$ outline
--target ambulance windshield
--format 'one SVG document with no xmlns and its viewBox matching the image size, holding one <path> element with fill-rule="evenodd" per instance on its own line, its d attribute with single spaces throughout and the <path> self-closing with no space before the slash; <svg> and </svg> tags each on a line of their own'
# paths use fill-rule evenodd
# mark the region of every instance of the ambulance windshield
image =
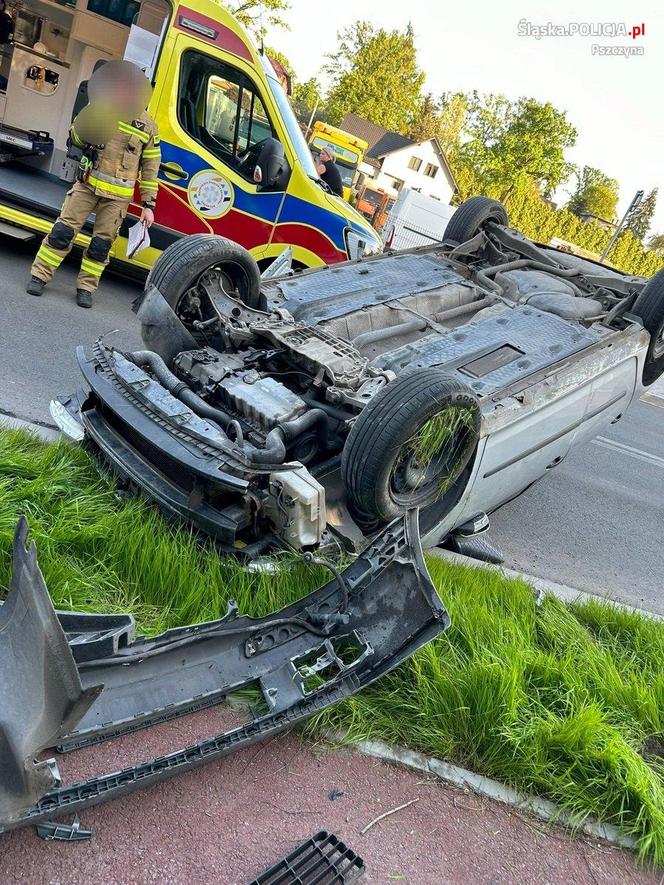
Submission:
<svg viewBox="0 0 664 885">
<path fill-rule="evenodd" d="M 307 176 L 315 180 L 319 178 L 314 165 L 312 156 L 284 90 L 276 79 L 268 74 L 267 79 L 272 94 L 279 108 L 282 119 L 290 137 L 293 146 Z"/>
</svg>

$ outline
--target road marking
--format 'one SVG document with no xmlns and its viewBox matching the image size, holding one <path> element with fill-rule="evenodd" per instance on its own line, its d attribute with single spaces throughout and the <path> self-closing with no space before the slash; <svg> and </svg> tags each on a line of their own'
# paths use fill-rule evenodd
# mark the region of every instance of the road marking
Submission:
<svg viewBox="0 0 664 885">
<path fill-rule="evenodd" d="M 597 445 L 604 447 L 629 456 L 635 459 L 649 463 L 660 468 L 664 469 L 664 458 L 604 437 L 597 437 L 593 442 Z"/>
<path fill-rule="evenodd" d="M 660 378 L 639 398 L 642 402 L 664 408 L 664 378 Z"/>
<path fill-rule="evenodd" d="M 664 396 L 655 393 L 647 392 L 640 397 L 640 401 L 646 404 L 649 404 L 660 408 L 664 408 Z"/>
</svg>

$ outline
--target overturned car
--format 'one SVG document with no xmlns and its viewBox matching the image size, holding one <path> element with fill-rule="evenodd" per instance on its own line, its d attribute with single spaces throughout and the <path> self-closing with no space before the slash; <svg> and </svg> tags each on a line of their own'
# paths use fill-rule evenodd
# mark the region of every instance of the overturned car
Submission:
<svg viewBox="0 0 664 885">
<path fill-rule="evenodd" d="M 209 234 L 188 237 L 171 246 L 158 260 L 136 305 L 146 350 L 123 354 L 102 340 L 77 355 L 88 389 L 52 404 L 59 425 L 84 433 L 123 480 L 144 490 L 168 511 L 189 520 L 227 547 L 252 553 L 274 543 L 301 549 L 317 548 L 333 533 L 352 549 L 361 549 L 370 535 L 412 507 L 420 508 L 424 545 L 436 545 L 453 533 L 486 523 L 486 515 L 527 488 L 562 461 L 570 450 L 622 417 L 632 400 L 664 370 L 664 272 L 647 281 L 532 241 L 510 228 L 504 206 L 481 196 L 465 202 L 450 220 L 442 243 L 395 254 L 391 253 L 263 281 L 251 256 L 235 244 Z"/>
</svg>

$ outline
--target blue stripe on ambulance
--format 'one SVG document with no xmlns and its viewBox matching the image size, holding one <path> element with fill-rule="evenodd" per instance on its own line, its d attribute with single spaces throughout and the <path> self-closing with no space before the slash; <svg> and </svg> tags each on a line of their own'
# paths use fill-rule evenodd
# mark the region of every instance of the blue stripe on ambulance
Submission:
<svg viewBox="0 0 664 885">
<path fill-rule="evenodd" d="M 277 223 L 296 223 L 308 225 L 322 232 L 341 250 L 345 250 L 343 229 L 350 226 L 360 234 L 367 233 L 367 229 L 354 221 L 342 217 L 334 211 L 325 209 L 288 193 L 284 201 L 282 193 L 250 193 L 234 186 L 234 208 L 272 224 Z M 162 163 L 176 163 L 188 172 L 190 178 L 200 171 L 212 168 L 207 161 L 194 153 L 167 142 L 161 141 Z M 185 182 L 169 180 L 162 171 L 159 177 L 170 184 L 186 188 Z M 283 200 L 282 214 L 278 213 Z"/>
</svg>

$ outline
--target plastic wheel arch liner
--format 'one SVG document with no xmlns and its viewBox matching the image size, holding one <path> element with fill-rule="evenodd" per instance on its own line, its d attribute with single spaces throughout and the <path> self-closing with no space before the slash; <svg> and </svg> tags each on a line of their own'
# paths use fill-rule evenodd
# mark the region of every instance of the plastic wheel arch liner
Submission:
<svg viewBox="0 0 664 885">
<path fill-rule="evenodd" d="M 344 612 L 342 590 L 336 577 L 304 598 L 265 618 L 236 617 L 234 609 L 221 621 L 173 630 L 152 639 L 130 637 L 104 659 L 80 652 L 81 636 L 76 636 L 78 667 L 51 603 L 35 557 L 34 545 L 25 551 L 27 525 L 23 519 L 16 531 L 13 578 L 6 604 L 0 608 L 0 696 L 3 703 L 0 724 L 0 832 L 37 823 L 133 792 L 269 737 L 352 695 L 394 668 L 448 627 L 449 619 L 428 574 L 421 551 L 416 510 L 387 526 L 341 576 L 350 602 Z M 71 749 L 151 725 L 220 701 L 230 692 L 249 686 L 261 689 L 265 708 L 243 725 L 158 758 L 69 786 L 59 786 L 56 778 L 24 778 L 20 774 L 41 748 L 58 745 Z M 47 676 L 39 656 L 14 653 L 18 648 L 43 645 L 53 636 Z M 17 619 L 15 614 L 23 599 L 29 599 L 33 615 Z M 54 772 L 55 762 L 40 763 Z"/>
</svg>

